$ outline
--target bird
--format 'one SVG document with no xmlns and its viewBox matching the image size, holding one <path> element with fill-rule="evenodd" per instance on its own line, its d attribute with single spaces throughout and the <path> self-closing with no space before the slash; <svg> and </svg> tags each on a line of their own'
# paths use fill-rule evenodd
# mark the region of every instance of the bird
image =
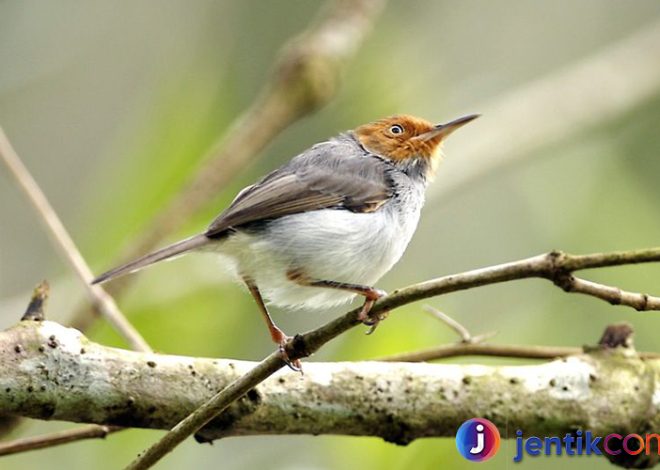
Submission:
<svg viewBox="0 0 660 470">
<path fill-rule="evenodd" d="M 358 319 L 374 328 L 380 319 L 369 316 L 373 303 L 387 294 L 373 285 L 401 259 L 417 227 L 424 201 L 425 189 L 434 176 L 442 156 L 442 144 L 447 136 L 479 116 L 473 113 L 441 125 L 410 115 L 394 115 L 365 124 L 312 146 L 253 184 L 242 189 L 225 210 L 218 215 L 203 232 L 172 244 L 101 274 L 91 282 L 98 284 L 189 252 L 212 252 L 222 256 L 223 263 L 238 281 L 242 281 L 254 299 L 273 340 L 279 347 L 285 362 L 296 371 L 300 366 L 300 361 L 289 361 L 284 349 L 289 337 L 276 325 L 269 312 L 268 305 L 296 309 L 324 309 L 350 302 L 357 295 L 365 297 Z"/>
</svg>

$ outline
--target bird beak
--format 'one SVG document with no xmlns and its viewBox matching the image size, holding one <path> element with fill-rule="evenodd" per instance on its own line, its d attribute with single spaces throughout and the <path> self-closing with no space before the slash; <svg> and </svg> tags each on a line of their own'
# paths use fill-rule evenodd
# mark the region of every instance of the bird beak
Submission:
<svg viewBox="0 0 660 470">
<path fill-rule="evenodd" d="M 415 137 L 414 139 L 424 141 L 435 140 L 440 141 L 442 140 L 459 128 L 472 121 L 480 116 L 479 114 L 474 114 L 462 117 L 445 124 L 439 124 L 435 126 L 435 128 L 430 131 L 426 132 Z"/>
</svg>

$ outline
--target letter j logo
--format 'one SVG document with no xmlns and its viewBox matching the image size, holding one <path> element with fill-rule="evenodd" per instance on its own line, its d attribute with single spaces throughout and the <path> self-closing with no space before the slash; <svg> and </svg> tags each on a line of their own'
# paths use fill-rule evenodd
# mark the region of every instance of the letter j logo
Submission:
<svg viewBox="0 0 660 470">
<path fill-rule="evenodd" d="M 459 428 L 456 435 L 456 443 L 458 450 L 464 458 L 476 462 L 481 462 L 489 459 L 495 455 L 499 449 L 500 445 L 500 435 L 498 429 L 493 423 L 486 419 L 480 418 L 474 418 L 464 422 Z"/>
</svg>

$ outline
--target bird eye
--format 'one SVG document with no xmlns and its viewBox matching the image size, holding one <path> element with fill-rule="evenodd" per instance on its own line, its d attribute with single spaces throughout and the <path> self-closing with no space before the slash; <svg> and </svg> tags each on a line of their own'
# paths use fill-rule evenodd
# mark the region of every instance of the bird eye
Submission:
<svg viewBox="0 0 660 470">
<path fill-rule="evenodd" d="M 390 127 L 389 130 L 391 134 L 396 135 L 402 134 L 404 131 L 403 127 L 400 125 L 399 124 L 395 124 Z"/>
</svg>

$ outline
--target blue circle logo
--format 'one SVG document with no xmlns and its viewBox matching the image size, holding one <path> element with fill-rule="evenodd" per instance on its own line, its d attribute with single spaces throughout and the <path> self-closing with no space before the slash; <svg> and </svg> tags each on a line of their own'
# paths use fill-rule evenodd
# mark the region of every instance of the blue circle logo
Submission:
<svg viewBox="0 0 660 470">
<path fill-rule="evenodd" d="M 458 450 L 464 458 L 471 461 L 478 462 L 486 461 L 494 456 L 500 448 L 500 434 L 498 429 L 491 421 L 481 418 L 474 418 L 464 422 L 459 428 L 456 434 L 456 445 Z"/>
</svg>

